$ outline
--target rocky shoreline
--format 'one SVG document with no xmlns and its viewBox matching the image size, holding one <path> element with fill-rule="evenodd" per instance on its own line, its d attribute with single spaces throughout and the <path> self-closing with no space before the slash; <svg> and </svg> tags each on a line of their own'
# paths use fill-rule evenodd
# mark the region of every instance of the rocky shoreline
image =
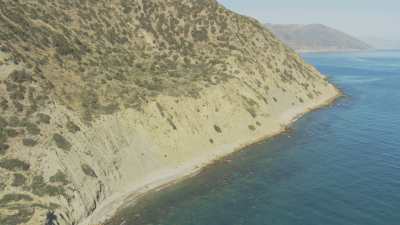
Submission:
<svg viewBox="0 0 400 225">
<path fill-rule="evenodd" d="M 97 208 L 91 216 L 90 216 L 78 225 L 98 225 L 109 224 L 108 220 L 112 218 L 117 212 L 128 205 L 131 207 L 141 198 L 145 196 L 148 192 L 160 191 L 169 186 L 177 183 L 190 177 L 194 176 L 206 167 L 236 151 L 240 151 L 242 149 L 280 134 L 284 132 L 295 122 L 304 115 L 315 110 L 332 105 L 336 100 L 342 96 L 342 92 L 336 88 L 337 93 L 325 99 L 321 99 L 321 102 L 315 102 L 315 104 L 304 109 L 306 111 L 300 112 L 287 111 L 287 114 L 283 114 L 288 120 L 282 124 L 281 129 L 268 131 L 267 133 L 258 137 L 256 136 L 251 140 L 245 143 L 232 146 L 231 150 L 224 151 L 221 155 L 215 158 L 209 158 L 199 161 L 188 162 L 188 166 L 176 170 L 169 173 L 161 173 L 157 176 L 152 178 L 153 180 L 140 186 L 136 185 L 132 185 L 133 188 L 125 192 L 118 195 L 112 196 Z"/>
</svg>

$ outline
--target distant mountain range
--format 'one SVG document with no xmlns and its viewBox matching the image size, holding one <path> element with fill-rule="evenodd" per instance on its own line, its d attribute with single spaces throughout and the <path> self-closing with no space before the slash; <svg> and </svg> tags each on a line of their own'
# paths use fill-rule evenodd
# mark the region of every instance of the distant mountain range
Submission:
<svg viewBox="0 0 400 225">
<path fill-rule="evenodd" d="M 374 48 L 377 49 L 383 49 L 381 50 L 390 49 L 400 49 L 400 40 L 393 40 L 384 38 L 376 37 L 362 37 L 361 39 L 363 40 Z"/>
<path fill-rule="evenodd" d="M 300 25 L 296 24 L 287 25 L 267 24 L 265 25 L 280 39 L 290 47 L 299 52 L 318 52 L 341 51 L 352 51 L 367 50 L 373 48 L 364 42 L 341 31 L 319 24 Z"/>
</svg>

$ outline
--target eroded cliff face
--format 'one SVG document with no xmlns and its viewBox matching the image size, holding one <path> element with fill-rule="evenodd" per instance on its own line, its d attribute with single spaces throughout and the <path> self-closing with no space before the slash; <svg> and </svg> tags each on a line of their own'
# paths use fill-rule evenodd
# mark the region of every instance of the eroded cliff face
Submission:
<svg viewBox="0 0 400 225">
<path fill-rule="evenodd" d="M 0 224 L 44 224 L 49 211 L 54 211 L 59 224 L 88 224 L 99 219 L 102 206 L 114 197 L 183 175 L 243 146 L 280 131 L 295 117 L 334 98 L 339 93 L 322 75 L 281 43 L 261 24 L 252 19 L 230 12 L 212 0 L 78 0 L 68 1 L 58 0 L 44 1 L 30 0 L 22 1 L 0 0 Z"/>
</svg>

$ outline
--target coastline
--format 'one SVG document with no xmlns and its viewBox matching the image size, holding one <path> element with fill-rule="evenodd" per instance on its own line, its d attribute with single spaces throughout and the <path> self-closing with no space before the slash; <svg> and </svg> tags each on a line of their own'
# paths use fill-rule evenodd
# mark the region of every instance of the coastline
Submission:
<svg viewBox="0 0 400 225">
<path fill-rule="evenodd" d="M 295 112 L 290 109 L 281 116 L 285 122 L 283 123 L 280 129 L 271 130 L 267 134 L 255 136 L 255 138 L 247 142 L 230 146 L 222 150 L 217 156 L 213 155 L 209 155 L 209 157 L 205 157 L 188 162 L 185 166 L 155 174 L 149 174 L 147 179 L 143 182 L 134 185 L 123 191 L 121 191 L 110 196 L 98 206 L 96 210 L 78 225 L 100 225 L 102 224 L 111 218 L 122 208 L 126 207 L 127 204 L 131 205 L 144 196 L 149 192 L 158 191 L 182 181 L 188 178 L 195 176 L 208 166 L 218 161 L 222 160 L 227 156 L 235 152 L 243 150 L 245 148 L 286 132 L 291 125 L 307 113 L 329 106 L 335 103 L 344 94 L 337 88 L 335 88 L 336 92 L 333 96 L 328 96 L 320 101 L 308 107 L 305 107 L 301 112 Z"/>
</svg>

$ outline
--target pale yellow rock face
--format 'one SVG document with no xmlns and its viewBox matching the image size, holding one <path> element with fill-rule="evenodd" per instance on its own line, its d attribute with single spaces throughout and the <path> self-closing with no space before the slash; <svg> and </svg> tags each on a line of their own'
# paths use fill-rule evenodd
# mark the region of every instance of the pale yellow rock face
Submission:
<svg viewBox="0 0 400 225">
<path fill-rule="evenodd" d="M 129 111 L 114 117 L 101 125 L 95 135 L 97 139 L 89 146 L 98 146 L 96 152 L 101 152 L 102 157 L 89 159 L 98 171 L 103 171 L 106 161 L 113 172 L 113 176 L 105 176 L 104 184 L 110 185 L 112 195 L 105 204 L 95 211 L 94 215 L 85 221 L 84 224 L 92 224 L 102 221 L 113 214 L 116 207 L 130 196 L 134 198 L 147 190 L 154 188 L 195 172 L 213 161 L 245 146 L 283 131 L 297 116 L 331 101 L 338 93 L 332 85 L 322 86 L 327 92 L 311 101 L 306 101 L 302 104 L 296 104 L 292 107 L 292 98 L 301 93 L 284 94 L 280 91 L 274 92 L 278 102 L 267 104 L 262 100 L 257 100 L 259 93 L 237 80 L 215 88 L 211 88 L 199 99 L 180 99 L 178 104 L 175 98 L 162 97 L 157 100 L 162 103 L 163 113 L 160 112 L 155 103 L 150 103 L 143 113 Z M 243 96 L 254 100 L 257 116 L 253 117 L 246 109 L 248 102 L 244 100 Z M 114 171 L 113 162 L 118 162 L 118 170 Z M 168 121 L 168 117 L 174 122 L 172 126 Z M 222 132 L 216 131 L 215 126 L 219 127 Z M 97 188 L 95 181 L 92 188 Z M 76 160 L 72 158 L 71 163 Z M 89 191 L 89 195 L 94 193 Z M 75 207 L 79 207 L 80 203 Z"/>
<path fill-rule="evenodd" d="M 143 0 L 125 1 L 70 1 L 31 1 L 19 3 L 12 1 L 1 1 L 0 6 L 8 10 L 1 11 L 0 24 L 6 29 L 0 30 L 0 126 L 0 224 L 12 225 L 21 224 L 43 225 L 48 211 L 54 211 L 60 224 L 93 224 L 103 221 L 128 196 L 137 196 L 149 190 L 194 173 L 207 164 L 244 146 L 280 132 L 298 116 L 332 101 L 340 94 L 314 67 L 307 64 L 295 53 L 282 44 L 258 22 L 226 10 L 214 1 Z M 23 30 L 29 30 L 31 36 L 27 39 Z"/>
</svg>

